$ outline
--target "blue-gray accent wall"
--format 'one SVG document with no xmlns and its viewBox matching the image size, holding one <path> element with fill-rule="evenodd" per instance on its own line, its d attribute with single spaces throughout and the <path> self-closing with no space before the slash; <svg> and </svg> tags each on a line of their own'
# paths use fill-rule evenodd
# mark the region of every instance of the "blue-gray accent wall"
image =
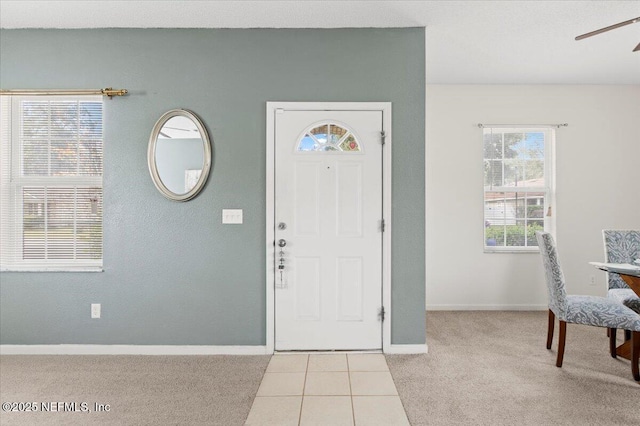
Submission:
<svg viewBox="0 0 640 426">
<path fill-rule="evenodd" d="M 420 344 L 425 342 L 424 152 L 425 68 L 424 28 L 371 29 L 150 29 L 0 30 L 0 88 L 9 89 L 127 88 L 129 96 L 104 101 L 104 273 L 0 272 L 0 344 L 261 345 L 265 345 L 265 247 L 266 101 L 389 101 L 393 103 L 392 344 Z M 194 200 L 184 203 L 168 201 L 154 187 L 147 168 L 147 143 L 154 123 L 166 111 L 176 108 L 190 109 L 201 117 L 212 139 L 214 159 L 207 186 Z M 244 225 L 221 225 L 222 208 L 241 208 L 244 212 Z M 90 319 L 90 303 L 102 303 L 102 319 Z"/>
</svg>

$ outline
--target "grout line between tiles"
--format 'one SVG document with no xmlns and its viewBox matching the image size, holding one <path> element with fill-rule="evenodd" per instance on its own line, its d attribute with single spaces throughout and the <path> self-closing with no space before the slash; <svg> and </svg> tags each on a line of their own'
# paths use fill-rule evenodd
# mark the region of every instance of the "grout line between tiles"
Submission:
<svg viewBox="0 0 640 426">
<path fill-rule="evenodd" d="M 310 355 L 307 355 L 307 359 L 305 371 L 305 377 L 303 383 L 302 395 L 300 409 L 298 422 L 298 426 L 300 426 L 301 422 L 301 417 L 304 404 L 305 394 L 307 375 L 308 377 L 308 371 L 310 359 Z"/>
<path fill-rule="evenodd" d="M 352 417 L 353 425 L 355 426 L 355 412 L 353 400 L 353 394 L 351 380 L 351 373 L 348 353 L 346 356 L 347 367 L 347 371 L 349 383 L 349 388 L 350 398 L 352 413 Z"/>
</svg>

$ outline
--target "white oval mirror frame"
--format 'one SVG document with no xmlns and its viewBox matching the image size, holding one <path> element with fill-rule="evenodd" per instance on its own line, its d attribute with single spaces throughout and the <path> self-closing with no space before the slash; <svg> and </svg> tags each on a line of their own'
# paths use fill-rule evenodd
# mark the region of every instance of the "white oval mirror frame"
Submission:
<svg viewBox="0 0 640 426">
<path fill-rule="evenodd" d="M 149 140 L 148 151 L 148 165 L 153 183 L 163 196 L 173 201 L 187 201 L 195 197 L 203 188 L 207 180 L 211 165 L 211 144 L 205 127 L 196 114 L 191 111 L 183 109 L 175 109 L 167 112 L 158 119 L 154 126 Z M 202 144 L 202 153 L 203 155 L 202 168 L 196 183 L 190 188 L 183 193 L 179 193 L 172 190 L 162 181 L 160 172 L 157 162 L 157 155 L 158 141 L 161 135 L 164 135 L 163 128 L 171 119 L 176 117 L 183 117 L 191 121 L 194 127 L 193 131 L 198 130 Z M 198 170 L 184 170 L 187 172 L 196 171 Z"/>
</svg>

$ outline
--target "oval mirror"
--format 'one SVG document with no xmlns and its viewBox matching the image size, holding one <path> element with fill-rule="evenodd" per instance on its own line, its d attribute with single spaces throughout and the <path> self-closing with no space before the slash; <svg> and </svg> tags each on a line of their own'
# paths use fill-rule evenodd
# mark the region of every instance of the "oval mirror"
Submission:
<svg viewBox="0 0 640 426">
<path fill-rule="evenodd" d="M 211 160 L 211 145 L 205 127 L 198 117 L 191 111 L 180 109 L 174 109 L 162 115 L 155 124 L 150 137 L 148 149 L 148 165 L 152 179 L 157 189 L 166 197 L 175 201 L 186 201 L 196 196 L 205 185 L 210 170 Z"/>
</svg>

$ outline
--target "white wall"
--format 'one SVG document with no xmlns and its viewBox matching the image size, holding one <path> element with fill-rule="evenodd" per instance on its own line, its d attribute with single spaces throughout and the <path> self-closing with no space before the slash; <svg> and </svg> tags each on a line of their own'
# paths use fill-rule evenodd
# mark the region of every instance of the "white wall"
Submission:
<svg viewBox="0 0 640 426">
<path fill-rule="evenodd" d="M 556 131 L 556 173 L 557 201 L 555 207 L 558 251 L 570 294 L 606 295 L 605 274 L 588 265 L 588 261 L 604 259 L 601 230 L 605 228 L 640 228 L 640 86 L 598 86 L 428 85 L 427 89 L 426 158 L 426 309 L 546 309 L 547 299 L 540 254 L 483 254 L 482 138 L 477 123 L 502 124 L 537 124 L 566 123 L 570 125 Z M 596 284 L 589 284 L 593 275 Z"/>
</svg>

